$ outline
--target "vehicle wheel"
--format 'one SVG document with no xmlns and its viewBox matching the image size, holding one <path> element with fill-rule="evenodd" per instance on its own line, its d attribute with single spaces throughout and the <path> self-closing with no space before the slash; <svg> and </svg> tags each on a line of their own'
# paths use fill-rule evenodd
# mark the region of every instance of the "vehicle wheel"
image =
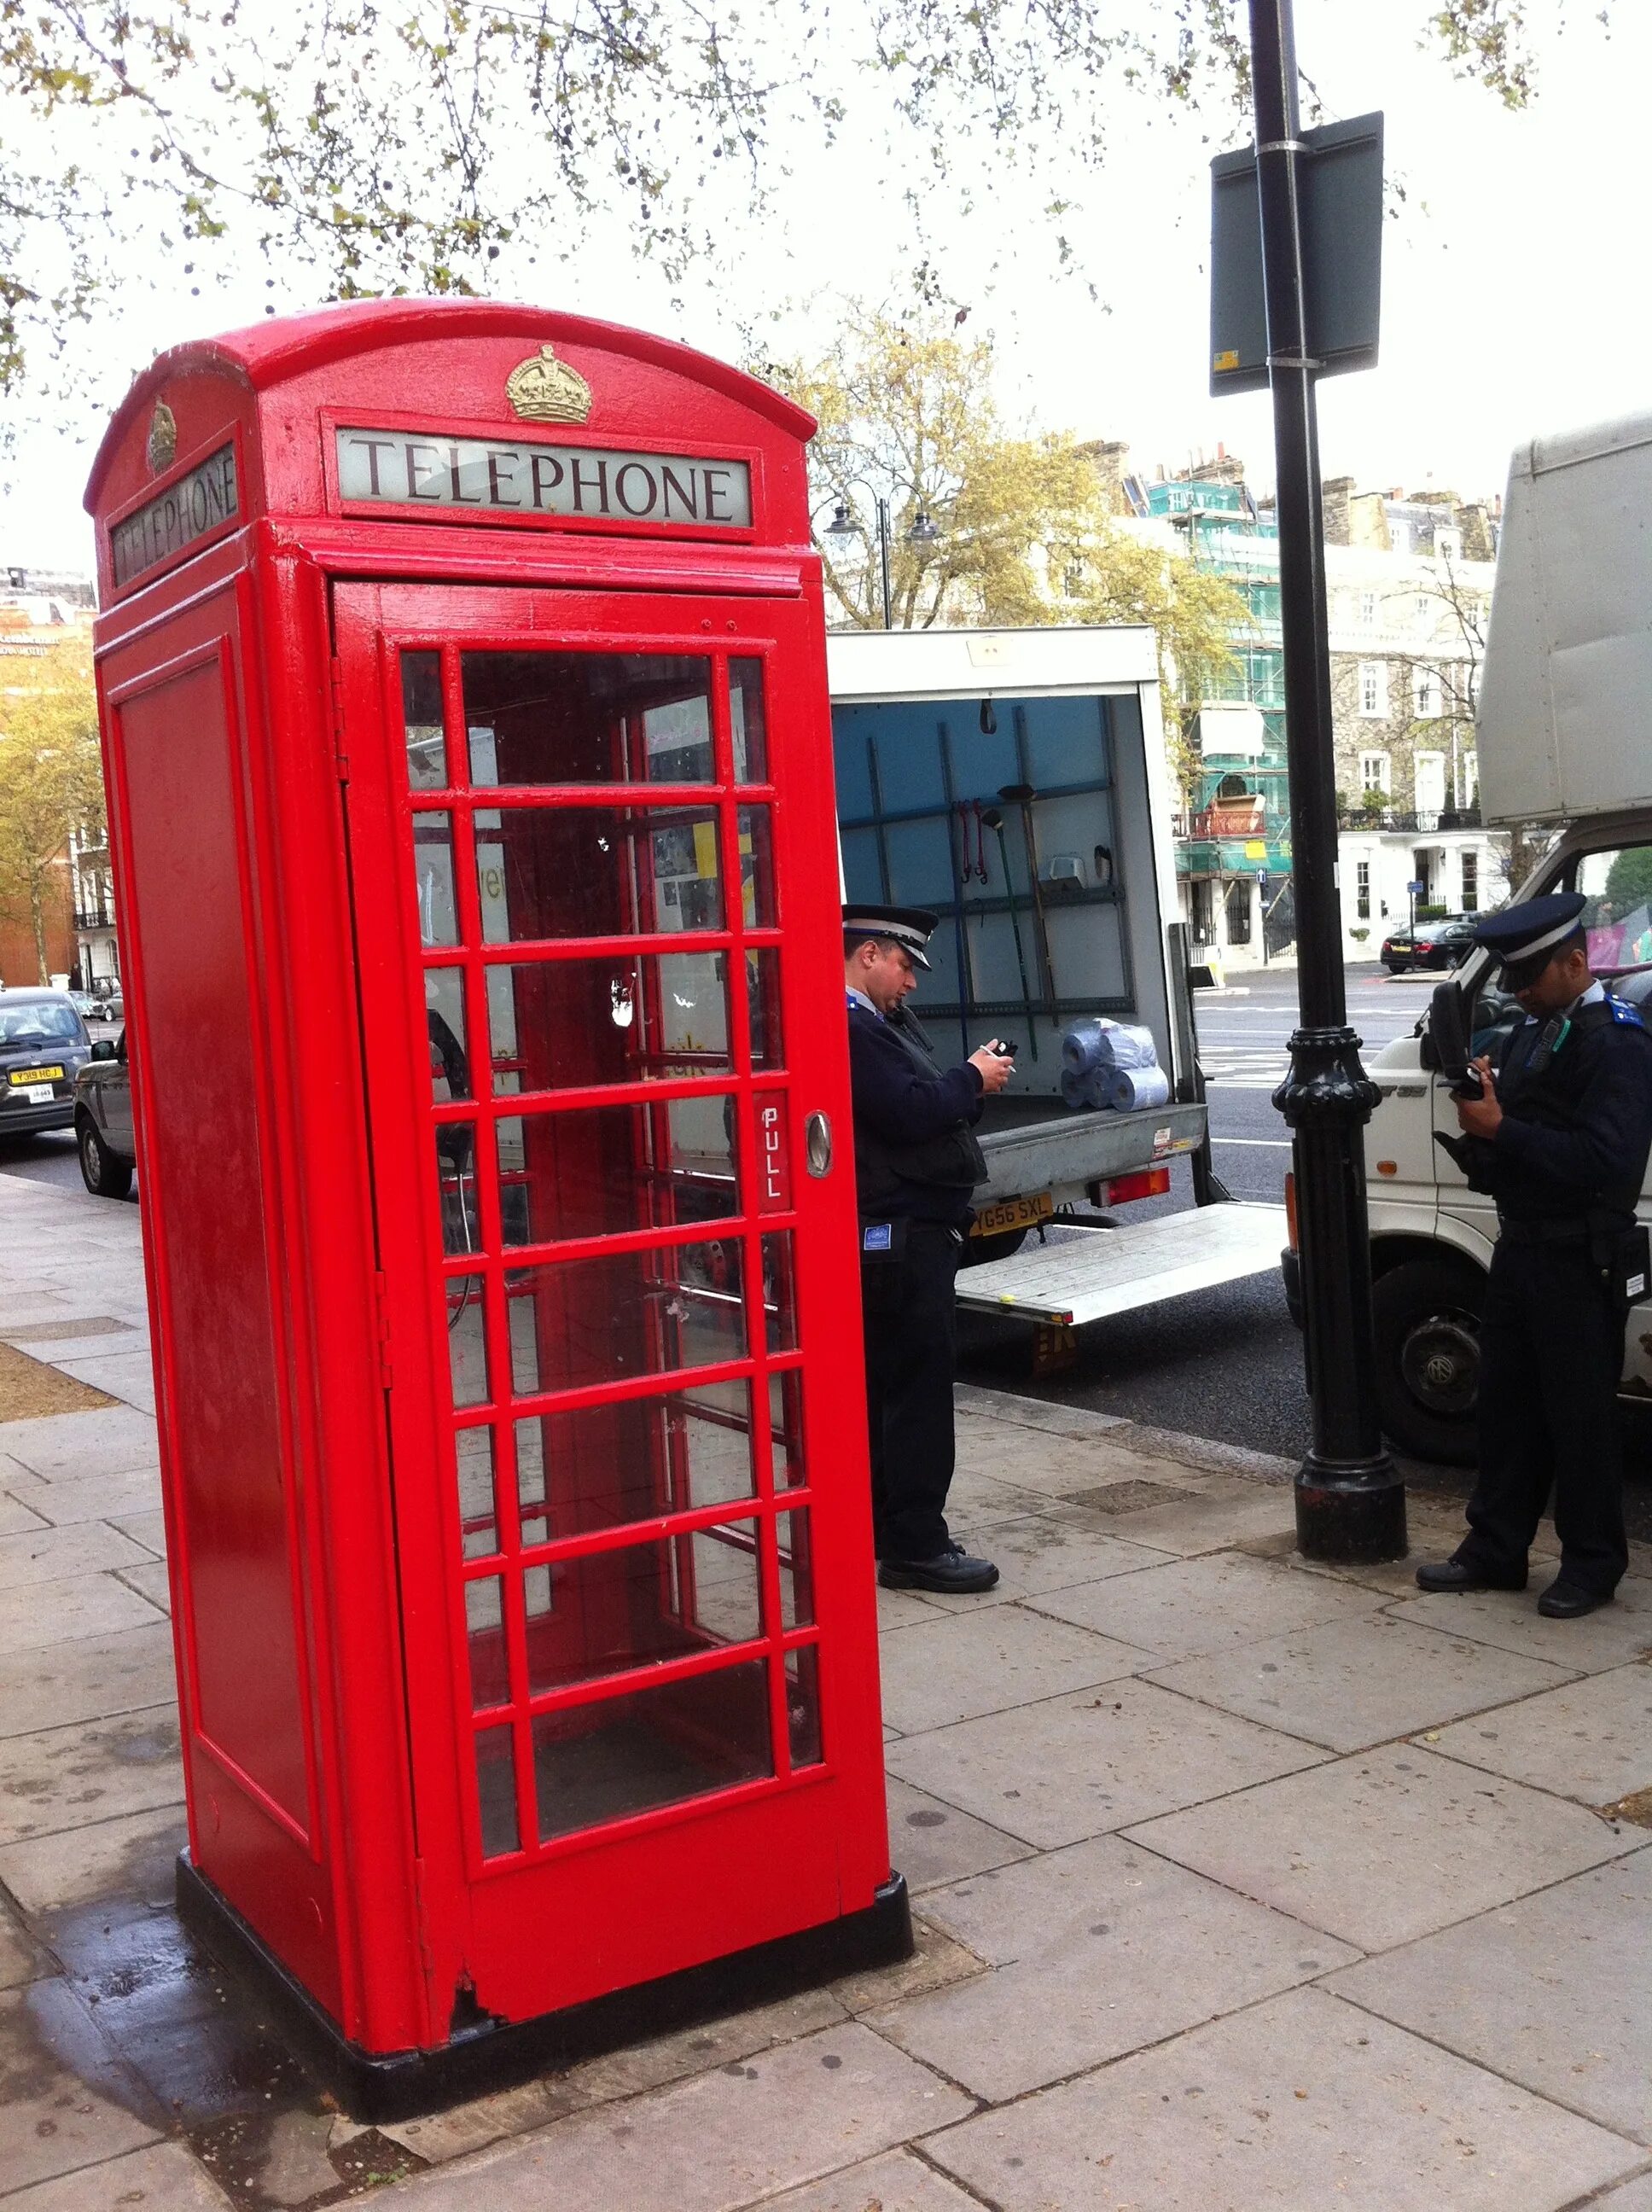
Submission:
<svg viewBox="0 0 1652 2212">
<path fill-rule="evenodd" d="M 1473 1464 L 1476 1452 L 1475 1412 L 1479 1362 L 1479 1328 L 1485 1281 L 1467 1262 L 1425 1260 L 1403 1263 L 1378 1278 L 1373 1287 L 1379 1407 L 1382 1427 L 1396 1446 L 1420 1458 L 1460 1466 Z"/>
<path fill-rule="evenodd" d="M 966 1240 L 963 1264 L 966 1267 L 984 1265 L 1011 1256 L 1020 1249 L 1029 1232 L 1026 1226 L 984 1237 L 970 1237 Z"/>
<path fill-rule="evenodd" d="M 85 1186 L 92 1194 L 113 1199 L 123 1199 L 131 1192 L 134 1174 L 133 1165 L 109 1150 L 92 1121 L 83 1115 L 76 1123 L 79 1162 Z"/>
</svg>

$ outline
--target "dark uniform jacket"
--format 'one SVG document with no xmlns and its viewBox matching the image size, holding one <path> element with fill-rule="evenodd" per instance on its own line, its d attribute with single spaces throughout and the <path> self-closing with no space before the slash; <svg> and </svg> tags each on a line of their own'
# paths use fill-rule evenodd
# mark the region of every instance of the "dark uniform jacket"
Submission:
<svg viewBox="0 0 1652 2212">
<path fill-rule="evenodd" d="M 848 1003 L 848 1028 L 858 1204 L 862 1218 L 920 1218 L 960 1224 L 970 1215 L 970 1193 L 987 1173 L 972 1126 L 981 1115 L 985 1094 L 979 1072 L 968 1063 L 942 1073 L 918 1022 L 902 1009 L 883 1018 L 852 1000 Z"/>
<path fill-rule="evenodd" d="M 1501 1218 L 1517 1222 L 1574 1222 L 1583 1227 L 1627 1226 L 1635 1214 L 1652 1142 L 1652 1040 L 1637 1008 L 1608 996 L 1573 1013 L 1567 1031 L 1546 1054 L 1542 1044 L 1546 1024 L 1527 1019 L 1507 1040 L 1497 1071 L 1497 1091 L 1504 1116 L 1492 1139 L 1464 1139 L 1456 1155 L 1473 1187 L 1495 1197 Z"/>
</svg>

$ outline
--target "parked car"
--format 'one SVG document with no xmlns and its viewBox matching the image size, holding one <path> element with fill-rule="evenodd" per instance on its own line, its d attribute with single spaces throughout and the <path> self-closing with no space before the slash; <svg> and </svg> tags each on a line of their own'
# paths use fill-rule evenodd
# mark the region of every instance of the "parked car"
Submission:
<svg viewBox="0 0 1652 2212">
<path fill-rule="evenodd" d="M 88 1060 L 92 1048 L 85 1024 L 68 994 L 44 988 L 0 990 L 0 1135 L 29 1133 L 70 1126 L 73 1122 L 75 1085 L 79 1071 Z"/>
<path fill-rule="evenodd" d="M 73 1114 L 82 1175 L 88 1189 L 92 1194 L 119 1199 L 130 1193 L 135 1169 L 135 1142 L 126 1038 L 124 1032 L 117 1042 L 103 1040 L 92 1046 L 88 1060 L 79 1072 L 74 1091 Z"/>
<path fill-rule="evenodd" d="M 1412 969 L 1445 969 L 1457 967 L 1473 947 L 1477 916 L 1455 916 L 1419 922 L 1412 928 L 1400 928 L 1383 939 L 1380 958 L 1392 974 L 1400 975 Z"/>
<path fill-rule="evenodd" d="M 89 992 L 71 990 L 69 995 L 84 1020 L 89 1024 L 118 1022 L 122 1018 L 121 1001 L 112 996 L 103 996 Z"/>
</svg>

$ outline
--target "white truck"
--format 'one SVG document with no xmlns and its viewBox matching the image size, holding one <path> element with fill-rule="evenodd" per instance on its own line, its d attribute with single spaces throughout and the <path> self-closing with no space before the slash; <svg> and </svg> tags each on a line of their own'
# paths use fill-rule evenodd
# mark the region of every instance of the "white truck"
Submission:
<svg viewBox="0 0 1652 2212">
<path fill-rule="evenodd" d="M 1011 1089 L 990 1102 L 980 1132 L 989 1174 L 958 1293 L 960 1306 L 1046 1323 L 1075 1326 L 1277 1266 L 1283 1209 L 1230 1202 L 1210 1170 L 1203 1085 L 1194 1055 L 1185 932 L 1177 921 L 1171 793 L 1165 767 L 1155 638 L 1146 627 L 837 632 L 828 637 L 842 874 L 847 897 L 932 909 L 941 917 L 914 1005 L 944 1065 L 998 1036 L 1018 1046 Z M 1169 1097 L 1142 1111 L 1075 1109 L 1062 1099 L 1062 1036 L 1073 1024 L 1098 1015 L 1151 1030 Z M 1115 1208 L 1166 1191 L 1174 1158 L 1192 1158 L 1196 1208 L 1121 1225 Z"/>
<path fill-rule="evenodd" d="M 1486 820 L 1509 825 L 1553 825 L 1552 842 L 1516 896 L 1579 890 L 1590 901 L 1583 915 L 1595 971 L 1652 1018 L 1652 413 L 1522 446 L 1512 461 L 1478 713 L 1479 788 Z M 1431 1136 L 1458 1127 L 1426 1015 L 1413 1035 L 1390 1042 L 1369 1066 L 1381 1095 L 1365 1139 L 1379 1384 L 1384 1428 L 1400 1448 L 1436 1461 L 1466 1463 L 1473 1458 L 1479 1315 L 1497 1223 L 1491 1201 L 1473 1192 Z M 1496 987 L 1488 955 L 1474 951 L 1442 988 L 1456 994 L 1475 1052 L 1522 1015 Z M 1621 1390 L 1632 1398 L 1652 1399 L 1652 1300 L 1630 1314 Z M 1643 1192 L 1640 1218 L 1652 1220 L 1651 1190 Z"/>
</svg>

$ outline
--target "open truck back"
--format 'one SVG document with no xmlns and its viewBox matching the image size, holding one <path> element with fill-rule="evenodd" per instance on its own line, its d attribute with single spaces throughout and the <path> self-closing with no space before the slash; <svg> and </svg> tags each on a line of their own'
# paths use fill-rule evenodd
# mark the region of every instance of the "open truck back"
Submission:
<svg viewBox="0 0 1652 2212">
<path fill-rule="evenodd" d="M 1476 725 L 1479 791 L 1485 819 L 1507 827 L 1550 826 L 1555 837 L 1516 896 L 1582 892 L 1592 969 L 1652 1023 L 1652 413 L 1524 444 L 1512 457 Z M 1381 1051 L 1369 1068 L 1380 1096 L 1365 1137 L 1379 1391 L 1384 1427 L 1398 1444 L 1427 1459 L 1472 1460 L 1479 1376 L 1479 1319 L 1498 1222 L 1492 1200 L 1473 1191 L 1432 1135 L 1457 1132 L 1456 1117 L 1434 1030 L 1465 1039 L 1473 1053 L 1492 1050 L 1521 1012 L 1497 985 L 1495 963 L 1477 949 L 1440 989 L 1452 1002 Z M 1652 1400 L 1652 1300 L 1643 1300 L 1629 1315 L 1620 1389 L 1626 1398 Z M 1652 1189 L 1643 1189 L 1638 1216 L 1652 1221 Z"/>
<path fill-rule="evenodd" d="M 1168 1190 L 1172 1159 L 1193 1158 L 1200 1197 L 1212 1194 L 1202 1084 L 1194 1056 L 1184 939 L 1179 928 L 1154 635 L 1145 627 L 835 633 L 828 643 L 845 896 L 927 908 L 941 918 L 928 950 L 932 970 L 912 1004 L 943 1064 L 955 1064 L 994 1036 L 1013 1039 L 1019 1049 L 1010 1090 L 989 1103 L 980 1132 L 989 1180 L 979 1193 L 974 1264 L 958 1275 L 961 1305 L 1042 1321 L 1078 1323 L 1277 1266 L 1283 1209 L 1227 1204 L 1120 1226 L 1112 1209 Z M 1062 1100 L 1062 1036 L 1074 1024 L 1097 1016 L 1151 1030 L 1169 1097 L 1142 1111 L 1073 1109 Z M 1086 1232 L 1049 1243 L 1023 1240 L 1050 1221 Z"/>
</svg>

